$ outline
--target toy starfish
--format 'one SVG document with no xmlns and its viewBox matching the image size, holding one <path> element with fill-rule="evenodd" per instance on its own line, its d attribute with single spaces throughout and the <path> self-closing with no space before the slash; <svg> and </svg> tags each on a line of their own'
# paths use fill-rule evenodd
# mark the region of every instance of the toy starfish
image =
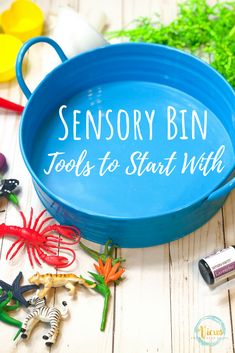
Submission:
<svg viewBox="0 0 235 353">
<path fill-rule="evenodd" d="M 38 286 L 34 285 L 29 285 L 21 286 L 20 283 L 23 277 L 22 271 L 21 273 L 20 271 L 18 275 L 15 279 L 11 285 L 1 280 L 0 281 L 0 287 L 6 292 L 7 292 L 11 291 L 14 299 L 19 301 L 20 304 L 26 307 L 30 306 L 29 305 L 28 301 L 24 298 L 23 293 L 24 293 L 31 290 L 38 289 Z M 5 301 L 6 300 L 8 295 L 7 294 L 0 296 L 0 303 Z"/>
<path fill-rule="evenodd" d="M 8 312 L 13 311 L 19 308 L 19 303 L 16 299 L 16 301 L 15 305 L 8 305 L 12 298 L 13 297 L 12 292 L 9 291 L 6 296 L 7 296 L 5 300 L 0 303 L 0 321 L 1 321 L 10 325 L 15 326 L 19 328 L 21 328 L 22 324 L 21 322 L 9 316 Z M 0 295 L 2 294 L 3 290 L 0 289 Z"/>
</svg>

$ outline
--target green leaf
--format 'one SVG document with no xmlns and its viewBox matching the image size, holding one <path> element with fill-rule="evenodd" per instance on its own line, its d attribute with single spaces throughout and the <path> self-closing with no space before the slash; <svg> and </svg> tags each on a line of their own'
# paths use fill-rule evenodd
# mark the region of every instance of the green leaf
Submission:
<svg viewBox="0 0 235 353">
<path fill-rule="evenodd" d="M 91 272 L 88 273 L 99 283 L 102 283 L 103 285 L 104 281 L 104 277 L 101 275 Z"/>
</svg>

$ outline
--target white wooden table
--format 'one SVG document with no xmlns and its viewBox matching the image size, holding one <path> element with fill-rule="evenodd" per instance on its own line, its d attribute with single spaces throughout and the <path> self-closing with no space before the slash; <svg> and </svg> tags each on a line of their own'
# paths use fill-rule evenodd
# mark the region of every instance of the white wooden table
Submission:
<svg viewBox="0 0 235 353">
<path fill-rule="evenodd" d="M 234 353 L 234 326 L 235 290 L 223 291 L 213 295 L 199 274 L 197 263 L 200 258 L 225 246 L 235 243 L 235 192 L 229 196 L 223 209 L 207 224 L 192 234 L 172 243 L 145 249 L 122 249 L 118 252 L 126 259 L 126 279 L 121 285 L 114 289 L 109 312 L 106 330 L 103 334 L 99 329 L 104 298 L 79 287 L 76 300 L 71 300 L 64 289 L 55 291 L 51 301 L 59 304 L 63 299 L 68 301 L 71 313 L 70 318 L 63 322 L 57 345 L 51 349 L 57 353 L 185 353 Z M 94 6 L 100 6 L 106 13 L 110 24 L 109 29 L 119 29 L 138 16 L 151 16 L 155 12 L 160 13 L 163 21 L 170 21 L 176 14 L 176 0 L 78 0 L 38 0 L 37 2 L 47 15 L 55 11 L 62 4 L 68 4 L 84 14 Z M 38 213 L 42 208 L 33 188 L 31 180 L 22 160 L 18 143 L 18 128 L 20 117 L 0 110 L 0 151 L 7 156 L 9 167 L 6 177 L 14 177 L 20 180 L 22 189 L 20 196 L 20 207 L 28 216 L 31 204 Z M 0 322 L 0 353 L 27 353 L 33 351 L 39 353 L 48 351 L 41 337 L 47 328 L 43 325 L 37 328 L 28 342 L 15 346 L 12 339 L 17 330 Z M 211 347 L 201 345 L 195 338 L 194 328 L 198 320 L 207 315 L 218 316 L 224 323 L 226 328 L 225 339 L 215 346 Z M 31 268 L 26 254 L 19 256 L 11 263 L 5 260 L 6 251 L 13 242 L 8 239 L 1 239 L 0 279 L 11 282 L 21 269 L 26 281 L 35 271 L 48 272 L 51 268 Z M 43 51 L 39 48 L 30 50 L 27 72 L 27 81 L 32 89 L 44 76 L 40 64 Z M 0 84 L 0 96 L 22 104 L 27 103 L 15 80 L 10 83 Z M 21 224 L 17 208 L 1 199 L 0 208 L 7 211 L 0 214 L 0 223 Z M 79 263 L 74 272 L 84 274 L 93 267 L 93 261 L 78 249 Z M 22 320 L 26 314 L 21 310 L 14 316 Z M 0 4 L 0 10 L 9 4 L 9 0 L 3 0 Z M 99 245 L 89 244 L 99 249 Z"/>
</svg>

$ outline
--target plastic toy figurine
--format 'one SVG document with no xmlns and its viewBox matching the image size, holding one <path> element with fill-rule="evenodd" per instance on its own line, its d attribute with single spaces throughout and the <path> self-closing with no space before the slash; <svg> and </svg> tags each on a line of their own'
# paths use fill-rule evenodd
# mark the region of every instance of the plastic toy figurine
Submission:
<svg viewBox="0 0 235 353">
<path fill-rule="evenodd" d="M 112 240 L 108 240 L 105 245 L 104 248 L 104 252 L 102 253 L 100 253 L 86 246 L 81 242 L 80 243 L 80 247 L 89 255 L 95 260 L 98 262 L 99 258 L 100 259 L 105 263 L 108 258 L 112 258 L 112 265 L 113 265 L 118 262 L 120 262 L 121 263 L 126 261 L 125 259 L 121 257 L 117 258 L 114 258 L 113 255 L 115 249 L 119 248 L 118 246 L 114 244 L 112 246 Z"/>
<path fill-rule="evenodd" d="M 13 295 L 11 291 L 8 291 L 7 295 L 5 300 L 0 303 L 0 321 L 1 321 L 12 326 L 14 326 L 20 328 L 22 327 L 22 322 L 19 321 L 9 316 L 9 312 L 13 311 L 18 309 L 20 305 L 17 299 L 14 305 L 8 305 L 12 299 L 13 297 Z M 0 289 L 0 295 L 2 295 L 3 291 L 3 290 Z"/>
<path fill-rule="evenodd" d="M 69 294 L 73 296 L 75 295 L 76 288 L 75 286 L 77 283 L 89 288 L 93 288 L 97 285 L 95 284 L 88 284 L 84 278 L 77 276 L 74 274 L 44 274 L 42 275 L 38 272 L 29 279 L 29 283 L 38 285 L 44 285 L 44 288 L 37 295 L 41 298 L 47 295 L 51 288 L 63 287 L 63 286 L 68 289 L 69 289 Z"/>
<path fill-rule="evenodd" d="M 0 225 L 0 237 L 7 235 L 17 238 L 8 251 L 6 256 L 7 260 L 11 253 L 10 260 L 14 258 L 22 247 L 26 248 L 31 266 L 33 267 L 33 258 L 38 265 L 41 265 L 40 260 L 57 268 L 64 268 L 70 266 L 76 260 L 76 255 L 74 251 L 68 247 L 77 244 L 80 240 L 80 231 L 77 227 L 54 224 L 50 225 L 44 225 L 49 221 L 53 219 L 53 217 L 48 217 L 39 223 L 46 210 L 42 211 L 35 220 L 32 226 L 33 214 L 33 210 L 31 207 L 30 218 L 28 224 L 22 211 L 20 212 L 23 222 L 23 227 L 15 226 L 9 226 L 4 223 Z M 58 251 L 65 251 L 69 252 L 72 256 L 70 263 L 66 257 L 58 255 Z M 71 240 L 69 243 L 60 238 L 64 237 Z M 15 247 L 16 249 L 12 254 L 12 252 Z"/>
<path fill-rule="evenodd" d="M 29 338 L 32 331 L 35 326 L 38 322 L 45 322 L 50 324 L 50 329 L 47 335 L 42 336 L 45 341 L 46 339 L 46 345 L 50 347 L 56 342 L 57 337 L 59 333 L 60 323 L 62 318 L 67 316 L 68 311 L 67 307 L 67 303 L 64 301 L 62 302 L 63 308 L 59 309 L 55 307 L 50 307 L 46 306 L 46 298 L 40 298 L 36 295 L 31 298 L 29 302 L 34 308 L 27 316 L 23 322 L 21 329 L 21 339 L 25 339 Z"/>
<path fill-rule="evenodd" d="M 17 205 L 19 204 L 18 198 L 17 197 L 13 192 L 18 186 L 19 185 L 19 181 L 16 179 L 3 179 L 1 180 L 0 181 L 0 196 L 8 198 L 9 200 L 10 201 Z"/>
<path fill-rule="evenodd" d="M 100 328 L 101 332 L 105 330 L 107 316 L 110 296 L 111 296 L 111 292 L 109 286 L 112 282 L 118 284 L 122 279 L 122 275 L 125 271 L 125 269 L 121 267 L 121 263 L 126 260 L 122 258 L 114 258 L 113 255 L 114 249 L 118 247 L 115 245 L 108 247 L 112 244 L 112 240 L 108 240 L 105 245 L 104 252 L 102 253 L 97 252 L 87 247 L 82 243 L 80 243 L 81 248 L 88 254 L 98 262 L 98 264 L 93 264 L 98 274 L 91 272 L 89 272 L 96 282 L 96 286 L 93 289 L 104 297 L 104 304 L 101 324 Z M 89 281 L 86 282 L 91 284 L 95 282 Z"/>
<path fill-rule="evenodd" d="M 11 292 L 12 294 L 13 299 L 17 300 L 22 306 L 28 307 L 29 305 L 28 301 L 24 298 L 23 293 L 33 290 L 39 289 L 37 285 L 29 285 L 21 286 L 20 283 L 23 277 L 23 276 L 22 272 L 19 272 L 19 273 L 11 285 L 1 280 L 0 281 L 0 286 L 2 290 L 6 292 L 5 294 L 1 293 L 0 301 L 1 303 L 7 300 L 8 296 L 7 292 Z"/>
</svg>

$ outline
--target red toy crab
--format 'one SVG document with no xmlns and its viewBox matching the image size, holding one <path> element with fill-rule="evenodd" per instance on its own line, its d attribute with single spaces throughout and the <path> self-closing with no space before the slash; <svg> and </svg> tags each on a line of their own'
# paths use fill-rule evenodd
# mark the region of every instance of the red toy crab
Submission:
<svg viewBox="0 0 235 353">
<path fill-rule="evenodd" d="M 38 265 L 41 265 L 40 260 L 57 268 L 64 268 L 70 266 L 75 261 L 76 257 L 74 250 L 68 247 L 79 243 L 80 239 L 80 232 L 78 228 L 71 226 L 60 225 L 56 224 L 48 225 L 45 224 L 54 218 L 49 216 L 42 221 L 40 221 L 46 210 L 42 211 L 35 220 L 32 226 L 33 214 L 33 208 L 31 208 L 30 217 L 28 224 L 24 215 L 23 212 L 20 212 L 23 222 L 23 227 L 15 226 L 9 226 L 4 223 L 0 225 L 0 237 L 7 235 L 17 238 L 8 251 L 6 257 L 8 259 L 10 255 L 10 260 L 14 258 L 21 248 L 25 247 L 27 251 L 31 266 L 33 267 L 33 258 Z M 58 255 L 59 251 L 67 251 L 73 256 L 70 262 L 66 257 Z M 62 239 L 63 237 L 72 240 L 67 242 Z"/>
</svg>

